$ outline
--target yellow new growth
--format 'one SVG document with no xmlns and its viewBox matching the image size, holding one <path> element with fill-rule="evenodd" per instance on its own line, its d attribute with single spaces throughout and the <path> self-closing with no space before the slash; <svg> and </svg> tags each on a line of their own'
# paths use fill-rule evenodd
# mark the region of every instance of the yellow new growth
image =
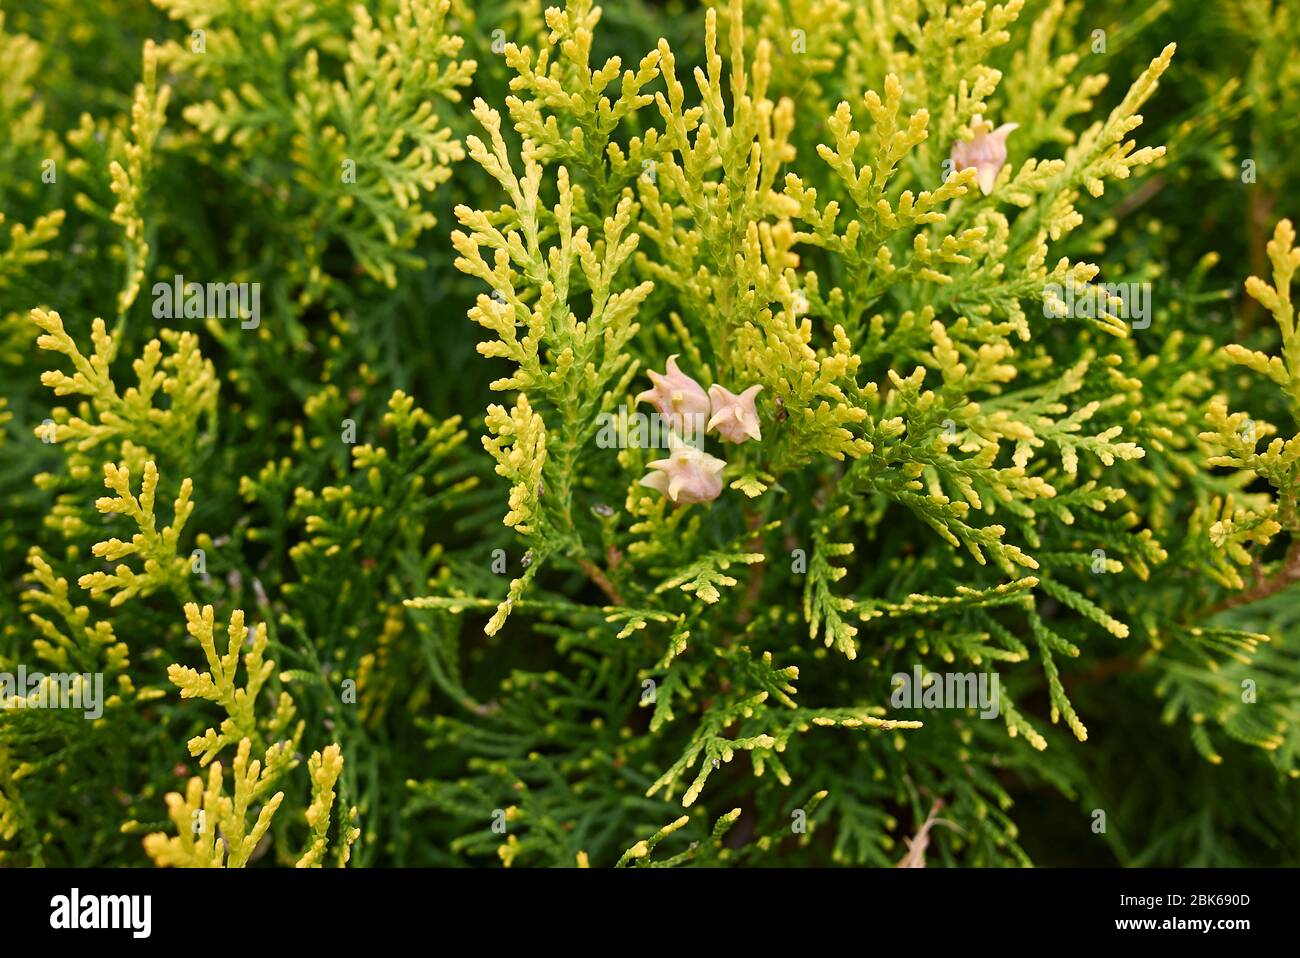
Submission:
<svg viewBox="0 0 1300 958">
<path fill-rule="evenodd" d="M 338 744 L 331 744 L 321 752 L 316 752 L 309 758 L 308 767 L 312 782 L 312 802 L 306 812 L 306 819 L 311 831 L 308 849 L 296 863 L 296 867 L 319 867 L 326 852 L 331 809 L 336 796 L 334 787 L 342 771 L 344 760 Z M 359 830 L 345 827 L 344 851 L 359 834 Z"/>
<path fill-rule="evenodd" d="M 525 394 L 521 393 L 514 408 L 508 412 L 503 406 L 495 404 L 489 406 L 485 424 L 495 437 L 483 437 L 483 446 L 497 461 L 496 472 L 513 482 L 508 503 L 510 508 L 503 523 L 526 535 L 534 531 L 533 521 L 539 517 L 539 500 L 542 494 L 543 469 L 546 459 L 546 430 L 541 416 L 533 411 Z"/>
<path fill-rule="evenodd" d="M 164 123 L 171 88 L 157 86 L 157 49 L 152 40 L 145 40 L 143 52 L 143 81 L 137 85 L 131 113 L 131 129 L 133 140 L 125 144 L 125 167 L 115 159 L 109 165 L 110 187 L 118 201 L 111 214 L 112 220 L 124 229 L 127 271 L 118 302 L 118 316 L 125 316 L 137 297 L 144 278 L 144 271 L 149 255 L 149 245 L 145 238 L 144 205 L 144 191 L 148 181 L 154 145 Z"/>
<path fill-rule="evenodd" d="M 272 772 L 255 760 L 249 762 L 251 743 L 246 737 L 239 744 L 233 765 L 235 788 L 233 800 L 224 794 L 222 765 L 218 762 L 210 766 L 206 789 L 201 778 L 191 777 L 184 796 L 173 791 L 165 796 L 169 816 L 177 829 L 176 837 L 157 832 L 146 836 L 143 843 L 146 852 L 158 866 L 243 868 L 256 851 L 284 797 L 283 792 L 276 792 L 261 808 L 251 829 L 246 821 L 249 808 L 269 790 Z"/>
<path fill-rule="evenodd" d="M 227 632 L 227 650 L 224 656 L 218 654 L 214 639 L 214 612 L 211 606 L 200 608 L 193 601 L 185 606 L 187 630 L 198 642 L 205 656 L 209 671 L 202 672 L 176 664 L 169 666 L 168 677 L 180 690 L 182 699 L 200 698 L 215 702 L 225 710 L 228 716 L 221 724 L 219 732 L 211 728 L 188 742 L 189 752 L 200 759 L 200 765 L 207 765 L 226 745 L 242 739 L 262 741 L 255 717 L 255 702 L 260 691 L 274 670 L 274 662 L 263 659 L 267 643 L 266 626 L 262 622 L 252 631 L 250 647 L 243 654 L 246 681 L 243 687 L 236 687 L 236 675 L 245 638 L 249 635 L 242 609 L 232 611 Z M 266 763 L 268 767 L 290 761 L 287 751 L 280 742 L 267 749 Z M 282 693 L 275 724 L 286 726 L 293 712 L 286 693 Z"/>
<path fill-rule="evenodd" d="M 116 607 L 136 595 L 147 595 L 161 587 L 169 586 L 183 596 L 188 596 L 189 559 L 177 555 L 177 545 L 180 533 L 194 508 L 190 499 L 192 484 L 188 477 L 182 481 L 178 496 L 173 505 L 173 522 L 159 531 L 154 509 L 159 476 L 155 464 L 151 460 L 145 464 L 140 494 L 136 496 L 131 492 L 129 470 L 124 466 L 106 463 L 104 485 L 117 494 L 96 500 L 97 511 L 109 515 L 125 515 L 134 521 L 140 530 L 127 542 L 115 537 L 95 544 L 92 553 L 110 563 L 133 554 L 143 560 L 143 571 L 139 573 L 120 563 L 111 574 L 98 571 L 81 576 L 78 583 L 96 598 L 115 589 L 110 604 Z"/>
</svg>

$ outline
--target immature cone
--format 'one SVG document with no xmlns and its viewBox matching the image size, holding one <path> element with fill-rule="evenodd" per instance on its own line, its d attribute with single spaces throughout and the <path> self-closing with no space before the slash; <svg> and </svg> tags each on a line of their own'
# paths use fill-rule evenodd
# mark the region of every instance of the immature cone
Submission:
<svg viewBox="0 0 1300 958">
<path fill-rule="evenodd" d="M 655 387 L 636 396 L 636 404 L 646 400 L 654 404 L 673 431 L 685 431 L 688 435 L 696 435 L 699 431 L 696 424 L 707 420 L 710 410 L 709 396 L 698 382 L 679 370 L 676 363 L 677 355 L 668 357 L 665 375 L 651 370 L 646 371 Z"/>
<path fill-rule="evenodd" d="M 755 398 L 762 389 L 762 385 L 751 386 L 739 395 L 734 394 L 721 385 L 715 384 L 710 387 L 708 394 L 712 404 L 712 416 L 707 425 L 707 431 L 716 430 L 722 440 L 733 443 L 742 443 L 749 439 L 761 440 L 760 423 L 755 407 Z"/>
<path fill-rule="evenodd" d="M 702 451 L 669 434 L 670 452 L 667 458 L 651 462 L 647 465 L 653 471 L 642 479 L 640 484 L 659 491 L 678 504 L 711 502 L 721 494 L 723 484 L 721 474 L 726 462 Z"/>
<path fill-rule="evenodd" d="M 954 143 L 951 154 L 955 170 L 959 172 L 970 167 L 977 168 L 977 181 L 983 194 L 991 194 L 997 176 L 1007 159 L 1006 141 L 1009 134 L 1019 127 L 1016 123 L 1003 124 L 995 130 L 990 123 L 985 122 L 981 114 L 976 114 L 971 118 L 970 127 L 975 135 L 973 139 Z"/>
</svg>

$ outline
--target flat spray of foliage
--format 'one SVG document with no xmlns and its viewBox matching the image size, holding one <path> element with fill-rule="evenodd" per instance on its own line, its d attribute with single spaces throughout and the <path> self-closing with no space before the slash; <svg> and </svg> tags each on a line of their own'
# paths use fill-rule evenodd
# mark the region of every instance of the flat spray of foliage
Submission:
<svg viewBox="0 0 1300 958">
<path fill-rule="evenodd" d="M 1291 220 L 1300 173 L 1288 151 L 1300 102 L 1296 0 L 1215 0 L 1204 20 L 1170 2 L 731 0 L 706 4 L 431 0 L 17 1 L 0 17 L 0 563 L 0 673 L 49 673 L 37 690 L 5 688 L 0 716 L 0 864 L 181 866 L 901 864 L 1300 864 L 1300 331 L 1292 298 L 1300 254 Z M 899 672 L 996 676 L 996 708 L 900 700 Z M 177 282 L 259 285 L 259 322 L 211 308 L 159 310 L 159 296 Z M 699 407 L 710 423 L 698 449 L 674 438 L 651 449 L 635 416 Z M 103 715 L 45 707 L 56 672 L 103 676 Z"/>
</svg>

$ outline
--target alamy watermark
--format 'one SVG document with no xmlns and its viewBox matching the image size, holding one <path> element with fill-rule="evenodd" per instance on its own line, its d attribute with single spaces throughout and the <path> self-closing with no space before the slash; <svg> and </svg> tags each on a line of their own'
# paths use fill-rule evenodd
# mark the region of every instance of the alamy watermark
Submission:
<svg viewBox="0 0 1300 958">
<path fill-rule="evenodd" d="M 697 449 L 703 449 L 707 420 L 706 414 L 678 414 L 667 418 L 657 413 L 642 413 L 620 405 L 617 413 L 601 412 L 597 418 L 599 429 L 596 439 L 598 448 L 638 448 L 671 449 L 671 436 Z"/>
<path fill-rule="evenodd" d="M 17 673 L 0 672 L 0 709 L 80 709 L 86 719 L 95 720 L 103 715 L 103 673 L 28 673 L 25 665 L 19 665 Z"/>
<path fill-rule="evenodd" d="M 51 900 L 50 928 L 57 930 L 129 930 L 136 939 L 150 938 L 152 896 L 145 894 L 103 895 L 83 894 L 74 886 L 67 895 L 56 895 Z"/>
<path fill-rule="evenodd" d="M 1089 284 L 1063 286 L 1057 283 L 1049 283 L 1043 289 L 1043 310 L 1045 318 L 1099 318 L 1106 315 L 1129 321 L 1132 329 L 1141 330 L 1151 326 L 1151 283 Z"/>
<path fill-rule="evenodd" d="M 995 718 L 1000 714 L 999 693 L 999 677 L 997 673 L 924 673 L 918 664 L 911 675 L 902 671 L 890 677 L 893 690 L 890 701 L 893 708 L 980 708 L 979 718 Z"/>
<path fill-rule="evenodd" d="M 154 298 L 152 317 L 159 319 L 194 318 L 240 319 L 241 329 L 256 329 L 260 324 L 260 283 L 205 283 L 186 282 L 181 274 L 176 274 L 171 283 L 161 282 L 154 284 L 152 291 Z"/>
</svg>

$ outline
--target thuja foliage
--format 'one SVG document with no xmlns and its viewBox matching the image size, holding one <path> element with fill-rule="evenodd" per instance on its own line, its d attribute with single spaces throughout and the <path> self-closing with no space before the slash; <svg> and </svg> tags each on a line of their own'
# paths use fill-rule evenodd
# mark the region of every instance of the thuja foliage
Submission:
<svg viewBox="0 0 1300 958">
<path fill-rule="evenodd" d="M 1299 92 L 1295 0 L 1118 3 L 753 0 L 710 3 L 247 0 L 5 0 L 0 34 L 0 563 L 0 863 L 18 865 L 294 866 L 1300 864 L 1300 353 L 1292 143 Z M 993 698 L 949 700 L 962 677 Z"/>
</svg>

